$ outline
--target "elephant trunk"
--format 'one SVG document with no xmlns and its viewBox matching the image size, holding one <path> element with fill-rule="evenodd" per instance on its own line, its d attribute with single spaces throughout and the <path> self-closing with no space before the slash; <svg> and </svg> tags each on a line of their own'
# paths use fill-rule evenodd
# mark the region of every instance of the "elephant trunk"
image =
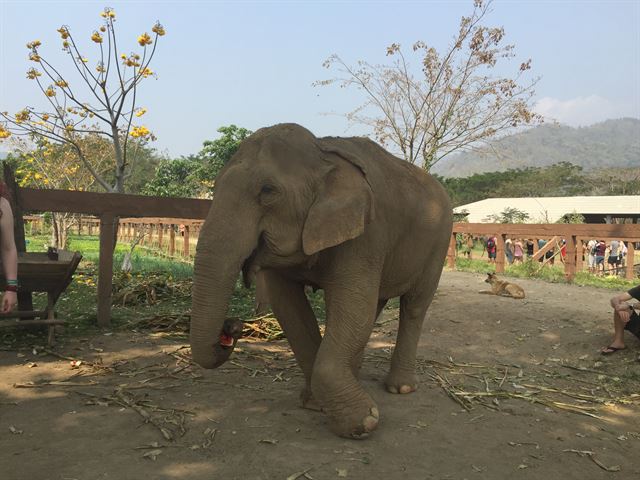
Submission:
<svg viewBox="0 0 640 480">
<path fill-rule="evenodd" d="M 192 296 L 192 309 L 190 329 L 190 338 L 193 360 L 204 368 L 217 368 L 227 360 L 242 332 L 242 324 L 240 320 L 227 319 L 227 309 L 243 263 L 257 245 L 258 234 L 251 232 L 250 223 L 238 220 L 238 217 L 225 222 L 225 217 L 216 214 L 215 200 L 211 211 L 200 233 L 194 264 L 194 280 Z M 231 231 L 230 224 L 239 226 L 235 232 Z"/>
</svg>

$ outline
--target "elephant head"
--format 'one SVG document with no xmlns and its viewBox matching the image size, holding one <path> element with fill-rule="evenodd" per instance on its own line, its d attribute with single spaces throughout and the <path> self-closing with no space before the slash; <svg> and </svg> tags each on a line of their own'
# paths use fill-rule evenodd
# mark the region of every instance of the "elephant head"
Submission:
<svg viewBox="0 0 640 480">
<path fill-rule="evenodd" d="M 229 301 L 241 270 L 244 274 L 246 283 L 261 268 L 289 267 L 313 262 L 318 252 L 359 236 L 374 216 L 373 193 L 367 180 L 365 165 L 356 153 L 335 147 L 329 140 L 316 138 L 311 132 L 295 124 L 282 124 L 262 129 L 245 139 L 236 153 L 218 176 L 210 211 L 200 233 L 195 259 L 192 314 L 190 338 L 194 360 L 203 367 L 216 368 L 227 360 L 239 336 L 238 322 L 225 321 Z"/>
</svg>

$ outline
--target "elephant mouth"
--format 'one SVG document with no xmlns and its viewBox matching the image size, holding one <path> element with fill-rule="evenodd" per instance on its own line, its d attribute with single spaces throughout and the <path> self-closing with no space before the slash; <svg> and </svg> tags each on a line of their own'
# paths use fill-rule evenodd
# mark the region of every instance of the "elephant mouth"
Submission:
<svg viewBox="0 0 640 480">
<path fill-rule="evenodd" d="M 227 333 L 222 332 L 219 338 L 219 343 L 222 347 L 227 348 L 229 348 L 233 346 L 234 342 L 234 338 L 232 336 L 225 334 Z"/>
<path fill-rule="evenodd" d="M 219 346 L 225 349 L 233 348 L 236 342 L 242 335 L 243 327 L 243 323 L 240 319 L 236 318 L 229 318 L 224 321 L 222 332 L 221 331 L 219 338 Z"/>
</svg>

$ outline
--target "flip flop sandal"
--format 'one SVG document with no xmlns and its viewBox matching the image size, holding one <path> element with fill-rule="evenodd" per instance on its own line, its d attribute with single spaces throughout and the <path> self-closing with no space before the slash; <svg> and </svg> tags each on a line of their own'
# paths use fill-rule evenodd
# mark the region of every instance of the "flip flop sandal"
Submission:
<svg viewBox="0 0 640 480">
<path fill-rule="evenodd" d="M 610 355 L 622 350 L 624 350 L 627 348 L 625 347 L 619 348 L 611 346 L 609 346 L 604 349 L 601 352 L 602 355 Z"/>
</svg>

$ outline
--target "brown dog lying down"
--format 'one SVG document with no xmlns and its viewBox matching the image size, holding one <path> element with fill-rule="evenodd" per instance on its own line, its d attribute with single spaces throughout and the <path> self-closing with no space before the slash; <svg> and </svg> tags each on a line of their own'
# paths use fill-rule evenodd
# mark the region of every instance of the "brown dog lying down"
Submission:
<svg viewBox="0 0 640 480">
<path fill-rule="evenodd" d="M 505 281 L 499 280 L 496 275 L 492 273 L 488 273 L 488 278 L 484 281 L 491 284 L 491 290 L 480 291 L 481 294 L 490 294 L 511 297 L 515 299 L 521 299 L 525 298 L 525 293 L 523 288 L 516 284 Z"/>
</svg>

